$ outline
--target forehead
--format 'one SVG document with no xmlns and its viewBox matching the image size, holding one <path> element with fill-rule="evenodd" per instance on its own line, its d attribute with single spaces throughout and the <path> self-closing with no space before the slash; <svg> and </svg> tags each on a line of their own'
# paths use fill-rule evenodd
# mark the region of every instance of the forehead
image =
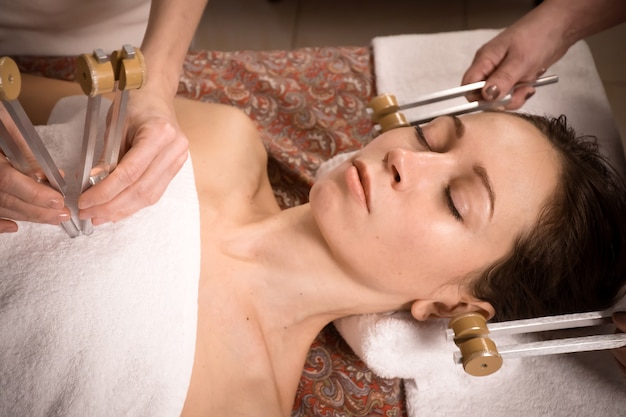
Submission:
<svg viewBox="0 0 626 417">
<path fill-rule="evenodd" d="M 489 173 L 499 204 L 499 223 L 504 222 L 529 226 L 535 222 L 549 198 L 553 195 L 559 180 L 560 162 L 556 150 L 542 132 L 529 122 L 509 113 L 501 112 L 487 112 L 464 116 L 460 118 L 466 128 L 462 138 L 458 140 L 458 151 L 469 154 L 474 163 L 481 163 Z"/>
</svg>

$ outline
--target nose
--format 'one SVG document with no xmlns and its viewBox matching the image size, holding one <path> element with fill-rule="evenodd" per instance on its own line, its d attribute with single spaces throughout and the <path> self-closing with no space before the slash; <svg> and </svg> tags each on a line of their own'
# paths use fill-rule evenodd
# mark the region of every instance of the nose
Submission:
<svg viewBox="0 0 626 417">
<path fill-rule="evenodd" d="M 442 153 L 429 152 L 409 150 L 401 148 L 395 148 L 387 152 L 384 160 L 388 171 L 392 179 L 392 188 L 399 190 L 411 189 L 422 184 L 426 183 L 436 184 L 446 180 L 453 168 L 453 158 L 446 154 Z"/>
</svg>

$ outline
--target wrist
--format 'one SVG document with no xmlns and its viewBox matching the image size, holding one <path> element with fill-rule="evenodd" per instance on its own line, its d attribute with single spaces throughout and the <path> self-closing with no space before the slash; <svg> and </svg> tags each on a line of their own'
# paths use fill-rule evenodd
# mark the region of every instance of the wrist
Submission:
<svg viewBox="0 0 626 417">
<path fill-rule="evenodd" d="M 540 17 L 538 26 L 551 33 L 545 38 L 557 40 L 561 43 L 562 47 L 566 50 L 572 45 L 580 39 L 578 18 L 579 11 L 574 7 L 569 7 L 560 0 L 554 0 L 550 1 L 545 1 L 538 6 L 532 11 L 537 13 Z"/>
<path fill-rule="evenodd" d="M 157 94 L 165 98 L 172 98 L 177 94 L 179 81 L 182 72 L 182 68 L 173 68 L 171 63 L 158 63 L 160 61 L 145 59 L 145 83 L 142 89 L 148 90 Z"/>
</svg>

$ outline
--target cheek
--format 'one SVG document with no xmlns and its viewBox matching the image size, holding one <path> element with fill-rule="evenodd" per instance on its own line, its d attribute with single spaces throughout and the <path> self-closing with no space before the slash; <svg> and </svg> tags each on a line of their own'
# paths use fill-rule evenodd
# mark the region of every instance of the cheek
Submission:
<svg viewBox="0 0 626 417">
<path fill-rule="evenodd" d="M 406 273 L 417 269 L 422 273 L 438 275 L 445 271 L 456 271 L 462 269 L 460 253 L 470 250 L 470 245 L 465 245 L 459 237 L 460 232 L 454 223 L 432 219 L 428 220 L 423 216 L 416 216 L 402 221 L 390 222 L 380 237 L 379 242 L 385 253 L 386 263 L 391 270 Z"/>
</svg>

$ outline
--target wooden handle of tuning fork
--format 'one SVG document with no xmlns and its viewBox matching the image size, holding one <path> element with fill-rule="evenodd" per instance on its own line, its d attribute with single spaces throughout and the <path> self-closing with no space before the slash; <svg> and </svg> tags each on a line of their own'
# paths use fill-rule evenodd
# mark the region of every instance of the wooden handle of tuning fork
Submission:
<svg viewBox="0 0 626 417">
<path fill-rule="evenodd" d="M 469 339 L 458 345 L 462 355 L 462 362 L 464 370 L 469 374 L 475 376 L 486 376 L 494 373 L 502 367 L 503 360 L 497 350 L 495 343 L 490 339 L 486 337 L 477 337 Z"/>
<path fill-rule="evenodd" d="M 407 127 L 411 125 L 407 120 L 403 113 L 399 112 L 395 112 L 386 115 L 379 119 L 378 123 L 382 132 L 386 132 L 393 129 L 403 127 Z"/>
<path fill-rule="evenodd" d="M 454 333 L 454 341 L 461 351 L 463 368 L 469 374 L 475 376 L 485 376 L 493 373 L 501 368 L 503 360 L 497 350 L 495 343 L 487 337 L 489 331 L 486 323 L 486 319 L 482 314 L 475 312 L 470 312 L 456 316 L 449 322 L 448 327 L 452 329 Z"/>
<path fill-rule="evenodd" d="M 106 93 L 110 93 L 114 90 L 115 80 L 115 75 L 110 60 L 104 57 L 100 50 L 96 50 L 93 54 L 81 54 L 78 58 L 76 66 L 75 77 L 77 81 L 86 95 L 92 97 Z"/>
<path fill-rule="evenodd" d="M 126 45 L 122 49 L 113 52 L 111 58 L 118 82 L 118 86 L 120 90 L 139 89 L 146 83 L 146 69 L 144 57 L 139 48 L 133 47 Z"/>
<path fill-rule="evenodd" d="M 390 94 L 381 94 L 371 99 L 369 103 L 368 102 L 368 107 L 372 109 L 372 120 L 376 123 L 380 121 L 383 117 L 391 113 L 397 112 L 399 109 L 396 97 Z"/>
<path fill-rule="evenodd" d="M 8 57 L 0 57 L 0 99 L 3 101 L 9 101 L 17 99 L 20 93 L 21 87 L 21 77 L 19 69 L 15 61 Z"/>
<path fill-rule="evenodd" d="M 471 312 L 457 315 L 449 322 L 448 327 L 453 330 L 455 338 L 454 339 L 457 345 L 470 338 L 483 337 L 490 333 L 489 332 L 486 322 L 486 318 L 482 314 L 475 312 Z"/>
</svg>

